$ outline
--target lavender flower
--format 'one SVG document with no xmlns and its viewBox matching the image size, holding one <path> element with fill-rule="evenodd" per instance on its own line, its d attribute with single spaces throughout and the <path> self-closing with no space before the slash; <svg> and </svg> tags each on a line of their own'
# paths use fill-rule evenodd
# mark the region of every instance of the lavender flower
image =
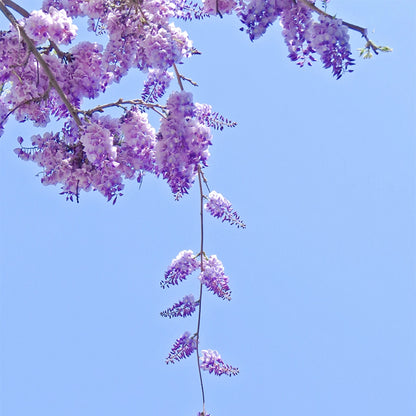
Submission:
<svg viewBox="0 0 416 416">
<path fill-rule="evenodd" d="M 211 255 L 207 261 L 203 263 L 204 267 L 203 271 L 199 277 L 201 283 L 205 285 L 209 291 L 211 291 L 218 296 L 223 299 L 231 300 L 231 291 L 228 285 L 229 279 L 224 273 L 224 268 L 221 261 L 217 257 L 216 255 Z"/>
<path fill-rule="evenodd" d="M 167 364 L 175 362 L 188 357 L 196 350 L 197 344 L 196 340 L 192 337 L 190 337 L 190 332 L 185 332 L 181 337 L 176 340 L 168 356 L 165 361 Z"/>
<path fill-rule="evenodd" d="M 183 317 L 190 316 L 196 309 L 196 307 L 200 302 L 195 300 L 193 295 L 185 296 L 185 297 L 183 299 L 176 303 L 171 307 L 161 312 L 161 316 L 170 318 L 175 317 Z"/>
<path fill-rule="evenodd" d="M 192 100 L 192 94 L 184 91 L 172 93 L 167 101 L 168 117 L 162 119 L 156 145 L 156 161 L 157 173 L 162 175 L 167 181 L 177 199 L 188 192 L 196 176 L 199 164 L 206 166 L 210 154 L 207 147 L 211 144 L 211 133 L 209 128 L 199 122 L 195 117 L 195 107 Z"/>
<path fill-rule="evenodd" d="M 285 8 L 290 8 L 293 4 L 293 0 L 251 0 L 247 2 L 240 1 L 240 7 L 237 13 L 242 23 L 247 26 L 246 32 L 248 33 L 251 41 L 255 40 L 262 36 L 270 25 L 274 23 L 274 22 Z"/>
<path fill-rule="evenodd" d="M 164 94 L 169 86 L 171 79 L 172 81 L 173 75 L 171 72 L 165 71 L 158 69 L 149 69 L 149 72 L 146 81 L 145 80 L 143 91 L 141 95 L 142 100 L 151 103 L 157 102 Z"/>
<path fill-rule="evenodd" d="M 105 161 L 115 161 L 117 154 L 117 150 L 114 144 L 114 138 L 110 130 L 103 126 L 99 123 L 94 121 L 88 125 L 80 136 L 80 140 L 83 145 L 84 150 L 88 159 L 93 165 L 100 166 Z"/>
<path fill-rule="evenodd" d="M 179 282 L 184 280 L 193 272 L 199 267 L 199 260 L 195 258 L 194 253 L 190 250 L 181 251 L 173 261 L 168 269 L 165 273 L 165 278 L 160 282 L 161 288 L 167 288 L 172 285 L 177 285 Z"/>
<path fill-rule="evenodd" d="M 208 127 L 211 127 L 217 130 L 222 130 L 226 127 L 234 127 L 238 124 L 230 120 L 221 115 L 217 112 L 213 112 L 211 105 L 205 104 L 195 103 L 195 116 L 199 122 L 199 123 L 203 124 Z"/>
<path fill-rule="evenodd" d="M 138 108 L 134 107 L 121 118 L 121 128 L 124 138 L 118 150 L 118 157 L 117 161 L 121 163 L 120 168 L 123 172 L 126 178 L 133 178 L 138 171 L 154 172 L 155 157 L 155 153 L 154 149 L 156 141 L 156 134 L 154 129 L 149 123 L 147 113 L 142 113 Z M 142 177 L 139 173 L 138 177 Z"/>
<path fill-rule="evenodd" d="M 306 38 L 306 34 L 309 27 L 313 24 L 312 13 L 310 8 L 301 3 L 299 3 L 289 8 L 282 10 L 280 22 L 283 29 L 282 33 L 289 50 L 289 58 L 293 61 L 297 61 L 298 65 L 302 67 L 307 60 L 310 66 L 311 62 L 316 60 L 313 56 L 314 49 L 310 45 Z"/>
<path fill-rule="evenodd" d="M 77 26 L 73 25 L 71 17 L 68 17 L 65 10 L 58 10 L 51 6 L 49 9 L 49 13 L 45 13 L 42 11 L 33 11 L 27 19 L 25 23 L 25 29 L 27 33 L 34 41 L 38 45 L 43 43 L 49 39 L 52 40 L 58 44 L 68 44 L 75 38 L 77 30 Z"/>
<path fill-rule="evenodd" d="M 239 369 L 224 363 L 218 351 L 212 350 L 201 350 L 202 355 L 200 358 L 201 363 L 200 365 L 202 369 L 210 373 L 214 372 L 214 374 L 219 376 L 224 374 L 230 376 L 239 374 Z"/>
<path fill-rule="evenodd" d="M 232 206 L 230 201 L 225 198 L 222 194 L 212 191 L 208 196 L 208 202 L 204 206 L 205 210 L 209 212 L 213 216 L 216 218 L 222 218 L 222 222 L 227 221 L 232 225 L 236 225 L 239 229 L 239 227 L 245 228 L 246 226 L 237 213 L 237 212 L 232 210 Z"/>
<path fill-rule="evenodd" d="M 319 21 L 310 26 L 306 34 L 312 48 L 321 55 L 321 60 L 325 69 L 332 67 L 333 75 L 338 79 L 342 76 L 344 72 L 353 72 L 348 67 L 354 64 L 354 59 L 351 58 L 351 52 L 349 42 L 348 28 L 343 23 L 341 19 L 337 19 L 327 16 L 319 16 Z"/>
</svg>

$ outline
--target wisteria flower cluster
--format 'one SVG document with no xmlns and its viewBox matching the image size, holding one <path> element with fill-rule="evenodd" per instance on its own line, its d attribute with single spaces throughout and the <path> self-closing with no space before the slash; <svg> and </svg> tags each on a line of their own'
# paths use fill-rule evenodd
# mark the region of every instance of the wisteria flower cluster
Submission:
<svg viewBox="0 0 416 416">
<path fill-rule="evenodd" d="M 206 181 L 199 164 L 197 171 L 200 186 L 201 250 L 197 255 L 191 250 L 183 250 L 173 260 L 165 273 L 164 278 L 160 283 L 162 289 L 177 285 L 186 280 L 189 276 L 198 271 L 200 284 L 199 298 L 195 299 L 193 294 L 188 295 L 176 302 L 172 306 L 161 312 L 161 316 L 170 318 L 179 317 L 188 317 L 198 310 L 198 319 L 196 332 L 192 335 L 187 331 L 176 340 L 166 360 L 167 365 L 188 357 L 195 352 L 199 355 L 200 322 L 201 316 L 201 307 L 203 288 L 223 299 L 231 301 L 231 291 L 228 277 L 225 273 L 223 265 L 216 255 L 207 256 L 203 250 L 203 230 L 204 226 L 203 217 L 203 208 L 215 217 L 220 218 L 227 216 L 228 220 L 239 227 L 244 224 L 231 207 L 231 203 L 219 193 L 212 191 L 207 198 L 202 192 L 202 180 Z M 225 363 L 217 351 L 209 349 L 201 351 L 198 362 L 203 401 L 203 409 L 205 405 L 201 369 L 217 375 L 226 375 L 230 376 L 239 374 L 239 369 Z M 198 415 L 208 415 L 204 410 Z M 204 199 L 208 199 L 208 203 L 203 206 Z"/>
<path fill-rule="evenodd" d="M 354 62 L 351 56 L 348 29 L 358 30 L 367 41 L 366 47 L 376 52 L 390 50 L 385 47 L 378 47 L 368 39 L 366 30 L 331 16 L 308 0 L 203 0 L 202 4 L 189 0 L 76 0 L 44 0 L 42 9 L 28 12 L 11 0 L 4 0 L 0 9 L 11 22 L 10 30 L 0 31 L 0 136 L 4 131 L 4 126 L 11 114 L 20 122 L 31 121 L 35 126 L 44 127 L 55 119 L 62 120 L 62 130 L 32 137 L 30 146 L 21 146 L 16 152 L 20 158 L 38 163 L 43 169 L 42 183 L 50 185 L 60 184 L 67 198 L 78 200 L 80 191 L 97 190 L 113 202 L 124 188 L 124 179 L 142 178 L 145 173 L 160 175 L 166 180 L 176 198 L 188 193 L 195 179 L 198 165 L 207 166 L 212 142 L 211 128 L 222 130 L 225 126 L 232 127 L 236 124 L 213 111 L 209 105 L 194 103 L 191 93 L 184 90 L 183 82 L 195 83 L 180 74 L 177 68 L 186 59 L 197 53 L 187 33 L 175 25 L 173 19 L 189 20 L 235 13 L 252 41 L 262 36 L 270 25 L 279 20 L 290 58 L 301 66 L 312 63 L 318 54 L 325 68 L 330 68 L 337 79 L 350 70 Z M 140 98 L 105 104 L 85 111 L 85 100 L 100 97 L 111 85 L 120 81 L 132 68 L 144 72 L 146 78 Z M 78 40 L 78 29 L 72 19 L 87 18 L 89 29 L 97 34 L 101 43 Z M 125 114 L 111 120 L 95 116 L 110 107 L 121 108 Z M 170 93 L 165 105 L 159 102 L 169 90 L 175 73 L 181 91 Z M 160 127 L 150 126 L 146 115 L 150 110 L 160 114 Z M 21 14 L 22 18 L 18 21 L 7 7 Z M 223 221 L 235 221 L 224 214 Z"/>
<path fill-rule="evenodd" d="M 165 273 L 164 278 L 160 283 L 162 288 L 167 288 L 181 283 L 198 270 L 200 284 L 199 299 L 195 299 L 194 295 L 187 295 L 167 309 L 161 312 L 161 316 L 170 318 L 191 316 L 198 309 L 197 331 L 192 335 L 189 331 L 184 332 L 180 337 L 176 339 L 166 359 L 166 364 L 171 364 L 186 358 L 196 352 L 199 357 L 198 361 L 199 374 L 201 386 L 203 411 L 197 414 L 204 416 L 210 415 L 205 411 L 205 398 L 201 370 L 220 376 L 225 375 L 231 376 L 239 374 L 239 369 L 224 362 L 218 352 L 214 350 L 202 350 L 199 356 L 201 306 L 203 291 L 203 286 L 214 294 L 223 299 L 231 300 L 231 291 L 229 285 L 229 278 L 225 275 L 222 263 L 215 255 L 207 257 L 203 251 L 203 226 L 202 203 L 204 197 L 202 193 L 201 167 L 198 172 L 200 187 L 201 211 L 201 252 L 196 254 L 191 250 L 183 250 L 173 260 Z"/>
<path fill-rule="evenodd" d="M 221 375 L 225 374 L 230 376 L 239 374 L 239 370 L 224 363 L 220 355 L 217 351 L 211 350 L 201 350 L 202 356 L 200 357 L 201 363 L 201 368 L 202 368 L 210 373 L 215 372 L 213 373 L 217 375 Z"/>
<path fill-rule="evenodd" d="M 167 288 L 173 285 L 176 285 L 188 278 L 192 273 L 199 269 L 200 271 L 199 279 L 202 285 L 222 299 L 231 300 L 231 291 L 229 287 L 229 278 L 225 275 L 223 266 L 221 261 L 214 255 L 207 258 L 204 253 L 195 255 L 192 250 L 185 250 L 180 252 L 176 258 L 172 260 L 171 264 L 165 273 L 164 279 L 160 283 L 162 288 Z M 198 351 L 199 333 L 198 332 L 192 337 L 188 331 L 176 340 L 166 360 L 166 363 L 173 363 L 189 356 L 195 351 Z M 207 350 L 203 350 L 201 358 L 201 368 L 217 375 L 227 374 L 228 375 L 234 375 L 238 374 L 239 370 L 224 363 L 217 351 Z M 170 318 L 175 317 L 183 317 L 190 316 L 200 305 L 201 299 L 195 300 L 194 295 L 188 295 L 176 303 L 171 307 L 161 312 L 161 316 Z"/>
<path fill-rule="evenodd" d="M 236 225 L 238 227 L 245 228 L 246 226 L 244 222 L 240 218 L 237 212 L 233 210 L 231 202 L 227 199 L 221 194 L 215 191 L 211 191 L 207 198 L 207 202 L 204 206 L 205 210 L 209 212 L 213 216 L 217 218 L 222 219 L 222 222 L 228 222 L 232 225 Z"/>
<path fill-rule="evenodd" d="M 211 134 L 210 129 L 195 118 L 195 106 L 193 102 L 191 93 L 180 91 L 171 95 L 168 100 L 166 105 L 168 113 L 167 117 L 161 120 L 161 123 L 156 146 L 156 157 L 157 173 L 161 173 L 171 187 L 173 193 L 178 197 L 188 192 L 196 176 L 199 164 L 206 166 L 209 155 L 208 147 L 211 143 Z"/>
<path fill-rule="evenodd" d="M 61 131 L 32 136 L 29 147 L 19 140 L 20 148 L 14 150 L 21 159 L 34 161 L 43 168 L 42 183 L 46 185 L 61 184 L 63 194 L 78 201 L 80 191 L 97 190 L 114 203 L 122 193 L 124 179 L 142 178 L 144 173 L 161 174 L 168 182 L 177 199 L 188 191 L 194 180 L 198 163 L 206 165 L 209 155 L 208 147 L 211 143 L 210 127 L 197 117 L 191 92 L 172 92 L 165 106 L 157 103 L 167 91 L 173 75 L 167 69 L 180 63 L 194 51 L 187 34 L 174 25 L 170 20 L 180 14 L 173 2 L 144 1 L 140 4 L 128 1 L 109 2 L 101 1 L 44 0 L 43 9 L 31 13 L 23 12 L 24 18 L 19 21 L 8 15 L 12 23 L 11 30 L 0 32 L 0 135 L 4 130 L 4 125 L 12 113 L 18 121 L 31 120 L 36 126 L 45 127 L 54 117 L 64 121 Z M 112 84 L 126 75 L 130 68 L 136 68 L 148 74 L 141 97 L 133 100 L 121 100 L 88 110 L 81 110 L 84 99 L 96 98 Z M 74 41 L 78 30 L 71 19 L 84 16 L 88 18 L 90 29 L 109 36 L 105 45 L 83 41 L 64 51 L 60 48 Z M 146 111 L 156 111 L 161 117 L 159 132 L 149 124 Z M 110 107 L 122 108 L 125 112 L 119 118 L 97 115 Z M 195 4 L 192 11 L 197 14 L 198 8 Z"/>
</svg>

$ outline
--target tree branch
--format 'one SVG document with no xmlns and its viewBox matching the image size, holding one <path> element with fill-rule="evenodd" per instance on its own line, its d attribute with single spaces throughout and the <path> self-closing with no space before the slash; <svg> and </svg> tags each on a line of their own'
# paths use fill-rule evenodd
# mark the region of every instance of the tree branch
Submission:
<svg viewBox="0 0 416 416">
<path fill-rule="evenodd" d="M 11 0 L 3 0 L 4 5 L 14 10 L 23 16 L 23 17 L 28 18 L 30 15 L 30 13 L 22 7 Z"/>
</svg>

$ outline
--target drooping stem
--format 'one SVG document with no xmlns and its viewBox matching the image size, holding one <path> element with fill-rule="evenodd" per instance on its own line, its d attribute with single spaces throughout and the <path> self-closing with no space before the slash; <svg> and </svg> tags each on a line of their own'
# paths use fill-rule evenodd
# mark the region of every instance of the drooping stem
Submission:
<svg viewBox="0 0 416 416">
<path fill-rule="evenodd" d="M 200 383 L 202 397 L 203 413 L 201 413 L 205 416 L 205 397 L 203 381 L 202 376 L 199 355 L 199 341 L 200 331 L 201 317 L 201 313 L 203 286 L 201 281 L 200 286 L 199 300 L 198 311 L 198 318 L 196 336 L 196 345 L 197 361 Z M 201 167 L 202 166 L 198 165 L 198 176 L 200 195 L 200 237 L 201 235 L 200 244 L 200 269 L 202 274 L 204 268 L 204 238 L 203 215 L 203 203 L 204 199 L 202 187 L 202 176 Z"/>
<path fill-rule="evenodd" d="M 27 34 L 22 26 L 18 22 L 11 12 L 7 9 L 4 1 L 0 0 L 0 10 L 17 30 L 32 53 L 45 72 L 49 80 L 50 85 L 55 89 L 68 111 L 78 126 L 81 126 L 81 121 L 78 116 L 77 112 L 70 102 L 66 95 L 61 88 L 58 83 L 53 73 L 44 59 L 37 49 L 33 42 Z"/>
</svg>

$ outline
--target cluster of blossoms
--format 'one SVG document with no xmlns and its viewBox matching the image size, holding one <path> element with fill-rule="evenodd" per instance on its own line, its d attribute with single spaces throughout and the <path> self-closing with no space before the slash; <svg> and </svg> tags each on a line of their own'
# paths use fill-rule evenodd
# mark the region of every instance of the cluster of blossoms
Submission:
<svg viewBox="0 0 416 416">
<path fill-rule="evenodd" d="M 238 227 L 245 228 L 246 226 L 237 213 L 232 208 L 231 202 L 228 200 L 221 194 L 215 191 L 211 191 L 207 198 L 208 200 L 204 207 L 212 216 L 222 219 L 222 222 L 226 221 L 227 222 Z"/>
<path fill-rule="evenodd" d="M 62 130 L 57 133 L 48 132 L 42 135 L 34 135 L 31 140 L 32 144 L 31 148 L 21 147 L 15 150 L 20 158 L 36 162 L 43 170 L 42 183 L 46 185 L 57 184 L 62 184 L 62 193 L 66 194 L 68 198 L 78 197 L 80 190 L 88 191 L 94 188 L 114 202 L 123 189 L 123 177 L 131 179 L 135 177 L 140 180 L 141 172 L 154 170 L 156 133 L 149 123 L 147 114 L 140 111 L 137 107 L 132 107 L 120 120 L 109 116 L 99 116 L 95 114 L 91 117 L 83 120 L 81 126 L 77 126 L 73 121 L 66 123 Z M 18 142 L 22 145 L 23 141 L 20 137 Z"/>
<path fill-rule="evenodd" d="M 160 313 L 162 317 L 172 318 L 177 317 L 189 317 L 198 309 L 198 320 L 196 332 L 192 335 L 187 330 L 175 341 L 165 361 L 169 364 L 187 358 L 195 352 L 199 355 L 201 304 L 203 287 L 222 299 L 231 300 L 231 293 L 228 276 L 225 274 L 222 262 L 214 255 L 207 257 L 203 250 L 203 231 L 201 231 L 201 251 L 197 255 L 191 250 L 182 250 L 172 261 L 165 273 L 164 278 L 160 283 L 162 289 L 177 285 L 198 270 L 200 283 L 199 300 L 191 294 L 184 297 L 165 310 Z M 231 203 L 220 194 L 212 191 L 207 198 L 202 193 L 202 174 L 199 166 L 198 171 L 200 184 L 201 212 L 201 230 L 203 230 L 203 220 L 202 202 L 205 197 L 208 201 L 203 208 L 216 218 L 230 218 L 230 222 L 240 227 L 243 223 L 231 208 Z M 213 350 L 202 350 L 198 362 L 200 378 L 202 369 L 216 375 L 226 375 L 230 376 L 239 374 L 239 369 L 223 362 L 218 351 Z M 207 414 L 204 409 L 198 416 L 206 416 Z M 204 396 L 203 394 L 203 407 L 205 407 Z M 202 377 L 200 381 L 202 387 Z"/>
<path fill-rule="evenodd" d="M 183 250 L 173 259 L 160 284 L 162 288 L 169 288 L 187 279 L 190 275 L 199 270 L 198 278 L 202 286 L 222 299 L 231 300 L 231 291 L 229 285 L 229 278 L 225 274 L 222 262 L 214 255 L 208 257 L 203 253 L 196 254 L 191 250 Z M 172 363 L 188 356 L 198 349 L 199 333 L 192 336 L 187 331 L 176 340 L 166 360 L 167 363 Z M 211 192 L 207 198 L 208 202 L 205 205 L 205 210 L 215 217 L 221 218 L 226 215 L 232 218 L 238 218 L 238 222 L 234 221 L 230 222 L 240 227 L 243 223 L 232 209 L 230 202 L 217 192 Z M 203 350 L 201 358 L 201 368 L 217 375 L 238 375 L 238 369 L 225 364 L 217 351 Z M 161 312 L 161 316 L 170 318 L 191 316 L 200 305 L 200 299 L 196 300 L 192 294 L 186 296 L 177 302 L 171 307 Z"/>
<path fill-rule="evenodd" d="M 63 194 L 77 199 L 81 190 L 97 190 L 114 202 L 121 193 L 124 179 L 141 178 L 145 172 L 164 175 L 177 198 L 188 191 L 194 179 L 196 166 L 200 162 L 205 165 L 209 156 L 208 147 L 211 143 L 210 127 L 197 120 L 191 94 L 184 91 L 172 93 L 165 106 L 157 104 L 168 88 L 173 75 L 167 69 L 193 54 L 192 44 L 187 35 L 169 20 L 179 14 L 173 2 L 145 0 L 139 4 L 128 1 L 109 2 L 102 0 L 90 1 L 44 0 L 43 9 L 26 14 L 7 31 L 0 31 L 0 135 L 9 116 L 13 114 L 18 121 L 31 120 L 35 126 L 46 127 L 53 117 L 63 120 L 63 128 L 58 132 L 51 132 L 31 137 L 31 146 L 21 146 L 15 151 L 21 159 L 34 161 L 43 168 L 42 184 L 61 184 Z M 103 105 L 124 108 L 124 113 L 120 118 L 98 117 L 92 112 L 80 110 L 84 99 L 97 98 L 111 83 L 120 81 L 132 67 L 148 73 L 140 99 Z M 88 18 L 90 28 L 109 35 L 106 45 L 83 41 L 64 51 L 59 48 L 74 41 L 78 29 L 71 19 L 84 16 Z M 161 116 L 159 133 L 149 124 L 146 113 L 149 109 L 157 111 Z M 31 40 L 31 46 L 20 37 L 23 31 Z M 174 166 L 177 172 L 169 172 Z"/>
<path fill-rule="evenodd" d="M 309 65 L 316 60 L 313 54 L 318 53 L 325 68 L 332 68 L 333 75 L 338 79 L 345 72 L 351 72 L 350 66 L 354 64 L 349 43 L 348 28 L 341 19 L 336 19 L 322 12 L 318 21 L 314 20 L 311 6 L 315 2 L 308 2 L 288 0 L 252 0 L 247 3 L 243 2 L 236 8 L 236 12 L 245 26 L 251 40 L 255 40 L 264 34 L 268 27 L 279 18 L 282 29 L 282 34 L 289 50 L 289 58 L 302 67 L 306 61 Z"/>
<path fill-rule="evenodd" d="M 192 93 L 181 91 L 170 95 L 166 105 L 168 113 L 167 117 L 161 120 L 161 123 L 156 146 L 156 157 L 157 173 L 161 173 L 171 187 L 173 193 L 178 197 L 187 192 L 191 186 L 197 173 L 199 164 L 206 166 L 209 155 L 208 147 L 211 143 L 211 133 L 209 127 L 202 124 L 195 118 L 195 106 L 192 99 Z"/>
<path fill-rule="evenodd" d="M 237 375 L 239 372 L 239 370 L 224 363 L 220 355 L 217 351 L 211 350 L 201 350 L 202 356 L 200 357 L 201 363 L 201 368 L 209 372 L 210 373 L 214 372 L 214 374 L 219 375 L 225 374 L 230 376 L 233 375 Z"/>
<path fill-rule="evenodd" d="M 165 273 L 164 279 L 160 282 L 162 289 L 175 285 L 184 280 L 194 272 L 200 268 L 199 279 L 202 285 L 222 299 L 231 300 L 231 292 L 229 286 L 229 278 L 225 275 L 223 266 L 221 261 L 214 255 L 208 258 L 203 254 L 196 255 L 190 250 L 184 250 L 172 261 L 170 266 Z M 166 363 L 173 363 L 189 356 L 195 351 L 198 351 L 199 333 L 191 336 L 189 332 L 186 332 L 176 340 L 166 360 Z M 203 350 L 200 358 L 201 362 L 201 368 L 217 375 L 225 374 L 230 376 L 238 374 L 238 369 L 225 364 L 217 351 L 207 350 Z M 200 299 L 196 300 L 193 295 L 188 295 L 176 303 L 171 307 L 161 312 L 161 316 L 170 318 L 175 317 L 183 317 L 190 316 L 200 305 Z"/>
<path fill-rule="evenodd" d="M 310 0 L 202 0 L 202 4 L 189 0 L 115 0 L 43 0 L 42 9 L 28 13 L 9 0 L 4 3 L 24 16 L 21 20 L 10 19 L 12 23 L 10 30 L 0 32 L 0 136 L 8 119 L 12 114 L 19 122 L 30 121 L 36 126 L 45 127 L 53 118 L 63 120 L 64 127 L 60 133 L 51 132 L 41 138 L 37 135 L 32 138 L 32 145 L 36 144 L 36 151 L 26 155 L 24 146 L 15 151 L 22 159 L 35 161 L 44 168 L 43 184 L 61 184 L 63 193 L 71 198 L 82 190 L 97 190 L 113 201 L 123 188 L 123 179 L 141 178 L 145 172 L 160 175 L 166 179 L 176 199 L 188 192 L 194 181 L 198 165 L 206 166 L 212 141 L 211 128 L 222 130 L 224 126 L 234 127 L 234 123 L 214 112 L 209 105 L 194 103 L 191 93 L 184 91 L 176 66 L 197 52 L 187 34 L 173 23 L 172 19 L 201 19 L 211 15 L 236 14 L 252 41 L 264 34 L 269 26 L 279 19 L 290 58 L 301 66 L 313 63 L 318 53 L 325 68 L 330 68 L 337 79 L 353 65 L 349 43 L 348 24 L 321 11 Z M 98 111 L 111 106 L 123 107 L 125 114 L 111 122 L 111 128 L 91 117 L 91 110 L 82 110 L 85 100 L 97 98 L 112 84 L 121 80 L 132 68 L 147 74 L 140 99 L 104 105 Z M 77 28 L 72 19 L 83 17 L 88 20 L 88 28 L 98 35 L 105 34 L 106 38 L 102 44 L 86 41 L 77 42 Z M 157 104 L 169 89 L 173 75 L 174 68 L 182 91 L 170 93 L 165 105 Z M 157 111 L 161 116 L 159 129 L 154 129 L 144 118 L 146 111 Z M 223 221 L 239 221 L 224 214 Z M 313 16 L 319 10 L 319 19 Z M 132 132 L 136 120 L 136 133 Z M 100 174 L 106 180 L 99 180 Z"/>
</svg>

